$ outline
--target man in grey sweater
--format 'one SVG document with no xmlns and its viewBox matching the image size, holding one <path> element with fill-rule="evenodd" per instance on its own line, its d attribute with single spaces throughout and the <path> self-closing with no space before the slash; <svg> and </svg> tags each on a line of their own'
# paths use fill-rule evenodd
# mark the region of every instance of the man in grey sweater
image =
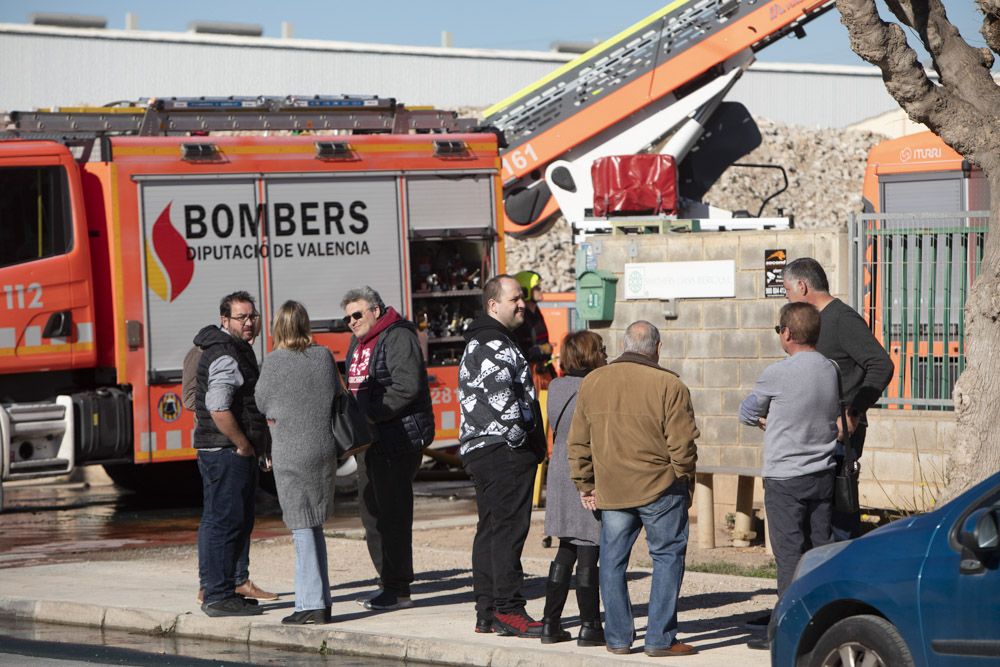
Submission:
<svg viewBox="0 0 1000 667">
<path fill-rule="evenodd" d="M 840 396 L 837 365 L 815 350 L 820 333 L 820 313 L 808 303 L 788 303 L 781 309 L 779 325 L 775 327 L 787 358 L 767 367 L 758 379 L 752 392 L 740 405 L 740 420 L 745 424 L 765 429 L 763 470 L 767 526 L 777 566 L 777 585 L 779 598 L 789 585 L 801 555 L 811 548 L 831 542 L 831 521 Z M 751 641 L 750 648 L 767 648 L 766 642 Z"/>
</svg>

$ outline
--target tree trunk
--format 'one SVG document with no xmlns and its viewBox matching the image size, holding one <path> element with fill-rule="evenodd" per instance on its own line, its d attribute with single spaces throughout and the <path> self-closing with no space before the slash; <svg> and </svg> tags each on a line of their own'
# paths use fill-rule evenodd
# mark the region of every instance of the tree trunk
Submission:
<svg viewBox="0 0 1000 667">
<path fill-rule="evenodd" d="M 946 467 L 947 484 L 942 500 L 950 498 L 991 474 L 1000 470 L 1000 352 L 1000 248 L 1000 225 L 1000 170 L 990 165 L 988 176 L 991 195 L 991 216 L 981 269 L 970 290 L 965 311 L 965 343 L 966 369 L 957 381 L 953 395 L 957 417 L 956 440 Z"/>
</svg>

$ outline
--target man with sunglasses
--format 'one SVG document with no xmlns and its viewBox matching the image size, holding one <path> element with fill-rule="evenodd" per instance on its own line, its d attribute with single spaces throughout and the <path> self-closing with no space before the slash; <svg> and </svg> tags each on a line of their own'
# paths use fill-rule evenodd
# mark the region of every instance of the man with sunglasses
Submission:
<svg viewBox="0 0 1000 667">
<path fill-rule="evenodd" d="M 345 313 L 344 322 L 354 334 L 346 357 L 348 386 L 373 426 L 374 445 L 358 456 L 359 508 L 365 531 L 366 543 L 380 582 L 380 592 L 359 598 L 357 602 L 369 610 L 389 610 L 411 607 L 410 586 L 414 578 L 412 553 L 413 481 L 422 459 L 422 450 L 433 441 L 435 425 L 426 367 L 414 325 L 391 307 L 386 307 L 380 295 L 370 286 L 348 291 L 340 303 Z"/>
<path fill-rule="evenodd" d="M 205 326 L 193 340 L 202 351 L 198 364 L 195 397 L 196 426 L 194 437 L 203 484 L 204 504 L 198 539 L 200 572 L 204 589 L 202 609 L 208 616 L 248 616 L 263 613 L 255 598 L 276 599 L 275 595 L 259 589 L 248 580 L 237 586 L 238 563 L 245 553 L 247 564 L 250 537 L 254 523 L 254 504 L 257 481 L 257 454 L 265 453 L 268 435 L 266 420 L 256 407 L 253 394 L 260 370 L 252 344 L 259 331 L 259 316 L 252 296 L 243 290 L 225 296 L 220 303 L 220 324 Z"/>
<path fill-rule="evenodd" d="M 809 303 L 788 303 L 782 307 L 776 331 L 781 346 L 788 357 L 767 367 L 757 380 L 753 390 L 741 403 L 739 414 L 742 423 L 764 429 L 764 452 L 762 469 L 767 527 L 777 567 L 777 590 L 779 598 L 791 582 L 798 561 L 807 550 L 832 542 L 832 503 L 840 411 L 840 383 L 837 365 L 816 350 L 821 328 L 821 313 Z M 766 639 L 754 637 L 747 643 L 751 649 L 769 649 Z"/>
</svg>

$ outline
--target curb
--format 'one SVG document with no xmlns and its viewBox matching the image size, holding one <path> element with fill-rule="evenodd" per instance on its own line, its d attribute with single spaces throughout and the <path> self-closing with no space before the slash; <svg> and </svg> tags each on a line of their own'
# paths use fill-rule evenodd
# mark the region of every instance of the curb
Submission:
<svg viewBox="0 0 1000 667">
<path fill-rule="evenodd" d="M 134 632 L 152 635 L 207 639 L 245 644 L 263 645 L 302 652 L 329 652 L 334 654 L 446 665 L 473 665 L 487 667 L 538 665 L 546 667 L 599 667 L 610 664 L 635 664 L 634 660 L 622 660 L 598 648 L 592 657 L 548 647 L 533 648 L 530 641 L 519 644 L 516 638 L 508 638 L 509 646 L 487 646 L 452 639 L 445 641 L 420 637 L 400 637 L 374 633 L 339 629 L 334 626 L 286 626 L 270 623 L 256 623 L 234 618 L 210 618 L 186 612 L 180 614 L 150 609 L 109 607 L 69 602 L 0 597 L 0 614 L 40 622 Z"/>
</svg>

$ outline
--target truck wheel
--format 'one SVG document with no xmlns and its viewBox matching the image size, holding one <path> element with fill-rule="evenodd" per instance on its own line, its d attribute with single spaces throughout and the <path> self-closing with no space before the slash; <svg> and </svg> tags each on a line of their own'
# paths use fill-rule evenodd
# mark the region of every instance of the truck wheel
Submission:
<svg viewBox="0 0 1000 667">
<path fill-rule="evenodd" d="M 202 493 L 202 484 L 196 461 L 173 462 L 141 465 L 125 464 L 103 465 L 104 469 L 116 485 L 140 495 L 175 500 L 198 500 Z"/>
<path fill-rule="evenodd" d="M 883 618 L 873 615 L 859 615 L 842 620 L 830 627 L 822 636 L 813 650 L 808 663 L 810 667 L 844 667 L 864 664 L 867 667 L 913 667 L 914 663 L 910 652 L 905 642 L 893 625 Z"/>
</svg>

